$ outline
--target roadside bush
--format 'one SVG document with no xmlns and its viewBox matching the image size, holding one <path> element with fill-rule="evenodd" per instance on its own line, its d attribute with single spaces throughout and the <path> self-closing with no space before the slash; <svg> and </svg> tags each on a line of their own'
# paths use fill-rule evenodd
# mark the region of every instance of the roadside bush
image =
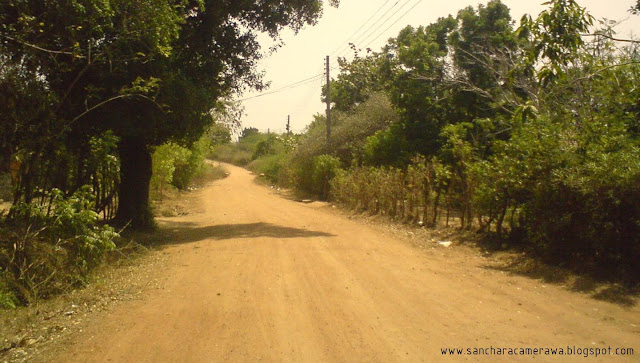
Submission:
<svg viewBox="0 0 640 363">
<path fill-rule="evenodd" d="M 186 164 L 190 154 L 189 150 L 174 143 L 167 143 L 157 147 L 152 156 L 152 172 L 151 185 L 159 194 L 161 199 L 163 196 L 164 189 L 173 183 L 174 175 L 177 165 L 182 165 Z"/>
<path fill-rule="evenodd" d="M 276 139 L 272 136 L 270 136 L 265 139 L 260 141 L 256 144 L 255 149 L 252 155 L 252 160 L 255 160 L 260 157 L 276 153 L 274 145 Z"/>
<path fill-rule="evenodd" d="M 575 138 L 575 143 L 561 143 L 559 153 L 566 155 L 564 164 L 553 171 L 548 179 L 538 179 L 531 198 L 524 206 L 523 224 L 530 242 L 546 257 L 555 262 L 564 262 L 578 268 L 601 268 L 627 280 L 640 275 L 640 188 L 640 146 L 627 140 L 625 127 L 610 122 L 600 124 L 594 121 L 588 131 Z M 567 134 L 564 140 L 571 140 Z"/>
<path fill-rule="evenodd" d="M 254 160 L 266 155 L 280 153 L 284 152 L 284 146 L 282 137 L 272 134 L 265 134 L 261 133 L 256 129 L 251 128 L 244 130 L 243 135 L 237 142 L 229 144 L 225 144 L 214 146 L 210 155 L 213 159 L 239 166 L 244 167 Z"/>
<path fill-rule="evenodd" d="M 187 157 L 184 159 L 176 160 L 175 171 L 174 169 L 173 176 L 172 185 L 181 190 L 186 189 L 191 184 L 192 180 L 202 172 L 206 154 L 208 153 L 209 145 L 209 141 L 203 137 L 194 143 L 188 150 Z"/>
<path fill-rule="evenodd" d="M 286 186 L 290 184 L 287 175 L 285 174 L 290 160 L 286 154 L 274 154 L 272 155 L 267 155 L 259 158 L 251 162 L 247 167 L 250 170 L 258 174 L 263 174 L 271 182 Z"/>
<path fill-rule="evenodd" d="M 98 215 L 94 210 L 94 198 L 90 187 L 83 187 L 66 199 L 60 190 L 55 189 L 48 195 L 49 205 L 41 205 L 20 203 L 13 206 L 9 217 L 5 217 L 0 224 L 0 299 L 3 305 L 11 307 L 16 301 L 27 304 L 66 290 L 74 286 L 84 283 L 89 272 L 101 262 L 107 252 L 115 248 L 114 242 L 118 235 L 113 228 L 107 225 L 98 225 Z"/>
<path fill-rule="evenodd" d="M 305 162 L 319 155 L 328 154 L 339 158 L 343 165 L 350 165 L 353 159 L 362 160 L 362 151 L 368 137 L 382 130 L 397 122 L 399 118 L 387 96 L 383 93 L 374 93 L 364 102 L 349 112 L 332 112 L 332 129 L 331 138 L 327 144 L 326 137 L 326 117 L 317 114 L 314 121 L 308 126 L 304 135 L 300 138 L 299 145 L 293 153 L 296 160 L 305 159 Z"/>
<path fill-rule="evenodd" d="M 153 164 L 152 171 L 151 187 L 157 191 L 162 199 L 164 190 L 170 185 L 182 190 L 186 189 L 191 183 L 193 179 L 202 172 L 206 153 L 209 153 L 209 148 L 210 142 L 206 137 L 202 137 L 189 148 L 170 142 L 157 147 L 152 156 L 152 160 Z"/>
<path fill-rule="evenodd" d="M 214 147 L 210 155 L 210 158 L 223 162 L 243 167 L 250 163 L 253 153 L 252 151 L 245 150 L 238 148 L 236 144 L 224 144 L 222 145 L 218 145 Z"/>
<path fill-rule="evenodd" d="M 340 169 L 341 164 L 339 159 L 330 155 L 321 155 L 313 158 L 313 167 L 311 177 L 311 183 L 309 186 L 309 190 L 323 199 L 328 199 L 330 192 L 330 182 L 336 175 Z"/>
<path fill-rule="evenodd" d="M 402 131 L 400 124 L 394 124 L 383 130 L 378 131 L 374 134 L 366 138 L 366 141 L 362 149 L 362 160 L 364 164 L 372 166 L 391 165 L 401 166 L 408 164 L 410 157 L 405 153 L 409 148 L 408 143 Z"/>
</svg>

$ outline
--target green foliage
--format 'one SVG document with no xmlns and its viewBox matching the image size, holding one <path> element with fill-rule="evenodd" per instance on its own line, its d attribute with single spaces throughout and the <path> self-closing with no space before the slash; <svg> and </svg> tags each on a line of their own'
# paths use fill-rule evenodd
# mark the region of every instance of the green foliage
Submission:
<svg viewBox="0 0 640 363">
<path fill-rule="evenodd" d="M 103 259 L 106 253 L 116 248 L 114 241 L 118 236 L 114 229 L 107 225 L 98 225 L 98 214 L 93 210 L 94 202 L 92 190 L 88 186 L 80 189 L 67 199 L 60 190 L 54 189 L 48 196 L 48 206 L 20 203 L 13 206 L 10 215 L 2 220 L 0 226 L 0 264 L 2 268 L 0 275 L 0 284 L 6 287 L 0 291 L 0 295 L 4 295 L 5 302 L 11 301 L 13 295 L 23 303 L 28 303 L 43 297 L 47 297 L 83 282 L 90 270 L 96 267 Z"/>
<path fill-rule="evenodd" d="M 252 137 L 252 136 L 257 135 L 260 133 L 258 129 L 253 127 L 248 127 L 250 128 L 244 128 L 239 138 L 240 140 Z"/>
<path fill-rule="evenodd" d="M 574 0 L 552 0 L 545 3 L 550 8 L 542 12 L 534 21 L 528 14 L 521 19 L 521 25 L 518 31 L 519 37 L 532 40 L 532 47 L 527 55 L 526 62 L 529 73 L 533 73 L 536 62 L 539 59 L 550 61 L 538 71 L 538 78 L 542 84 L 547 85 L 557 79 L 564 72 L 564 68 L 575 61 L 580 50 L 584 44 L 582 35 L 588 33 L 594 18 Z"/>
<path fill-rule="evenodd" d="M 220 145 L 227 144 L 231 142 L 231 132 L 228 127 L 217 123 L 214 123 L 210 129 L 206 134 L 210 142 L 210 146 L 214 147 L 215 146 Z"/>
<path fill-rule="evenodd" d="M 0 276 L 0 309 L 15 309 L 20 303 L 18 299 L 5 283 L 5 277 Z"/>
<path fill-rule="evenodd" d="M 331 99 L 334 110 L 345 112 L 351 111 L 369 99 L 371 95 L 382 91 L 385 81 L 383 75 L 383 68 L 385 61 L 385 55 L 382 53 L 369 53 L 364 57 L 360 57 L 357 51 L 355 51 L 355 59 L 348 63 L 345 58 L 338 58 L 340 70 L 336 80 L 331 80 Z M 326 98 L 326 85 L 322 92 L 322 101 L 325 102 Z"/>
<path fill-rule="evenodd" d="M 592 30 L 593 18 L 573 0 L 554 0 L 546 3 L 549 7 L 535 19 L 525 16 L 518 31 L 514 31 L 508 8 L 499 1 L 461 10 L 456 17 L 442 18 L 427 27 L 406 27 L 383 50 L 384 56 L 374 53 L 343 67 L 345 74 L 334 83 L 341 93 L 353 84 L 387 93 L 399 118 L 364 138 L 348 158 L 340 157 L 343 165 L 354 165 L 349 170 L 339 171 L 331 183 L 332 198 L 352 208 L 436 226 L 442 208 L 459 221 L 462 228 L 478 228 L 503 243 L 518 243 L 553 262 L 584 270 L 598 269 L 617 279 L 637 280 L 640 245 L 639 234 L 640 223 L 638 185 L 640 179 L 638 82 L 640 77 L 636 43 L 623 48 L 610 40 L 612 29 L 596 30 L 595 42 L 587 43 L 582 35 Z M 363 97 L 354 90 L 353 95 L 336 93 L 340 106 L 351 111 L 364 104 Z M 330 148 L 308 147 L 298 155 L 318 155 Z M 308 176 L 312 168 L 307 157 L 298 162 Z M 321 135 L 319 123 L 308 130 L 306 137 Z M 369 67 L 372 79 L 359 75 L 358 70 Z M 410 162 L 408 155 L 424 155 Z"/>
<path fill-rule="evenodd" d="M 247 166 L 251 163 L 250 170 L 258 170 L 262 167 L 256 167 L 256 165 L 262 165 L 262 162 L 252 163 L 254 161 L 263 159 L 273 155 L 284 155 L 293 148 L 297 138 L 296 136 L 269 134 L 260 133 L 257 129 L 250 128 L 244 130 L 253 130 L 248 132 L 235 143 L 219 145 L 214 147 L 211 155 L 214 159 L 240 166 Z M 270 158 L 274 160 L 278 158 Z"/>
<path fill-rule="evenodd" d="M 162 198 L 164 188 L 173 182 L 174 174 L 176 170 L 176 165 L 182 165 L 186 164 L 189 157 L 190 151 L 183 147 L 173 143 L 167 143 L 156 148 L 156 149 L 152 156 L 153 168 L 153 173 L 151 181 L 151 186 L 157 190 Z"/>
<path fill-rule="evenodd" d="M 297 31 L 307 24 L 314 24 L 322 12 L 322 1 L 242 2 L 223 2 L 211 0 L 171 1 L 72 0 L 64 2 L 0 2 L 0 63 L 0 82 L 13 87 L 1 87 L 0 100 L 8 100 L 8 124 L 2 123 L 2 162 L 6 162 L 17 149 L 29 155 L 50 155 L 60 149 L 81 160 L 87 156 L 89 138 L 111 131 L 120 138 L 118 145 L 121 159 L 118 220 L 142 227 L 151 223 L 148 213 L 149 185 L 152 166 L 150 152 L 153 147 L 172 141 L 187 144 L 198 140 L 212 120 L 211 111 L 220 106 L 221 101 L 247 88 L 262 90 L 265 86 L 256 62 L 263 56 L 257 35 L 264 32 L 275 40 L 285 27 Z M 46 189 L 41 177 L 28 175 L 21 194 L 29 201 L 35 189 Z M 46 170 L 46 162 L 37 160 L 31 170 Z M 27 142 L 16 136 L 26 133 L 33 137 Z M 64 190 L 78 189 L 78 183 Z M 25 112 L 22 105 L 33 105 Z M 334 0 L 330 4 L 337 7 L 338 1 Z"/>
<path fill-rule="evenodd" d="M 199 140 L 192 144 L 188 150 L 186 160 L 176 159 L 175 168 L 173 175 L 172 184 L 177 188 L 183 190 L 189 186 L 194 177 L 198 176 L 202 171 L 206 155 L 209 153 L 210 144 L 204 135 Z"/>
<path fill-rule="evenodd" d="M 291 138 L 294 142 L 288 148 L 292 154 L 292 168 L 300 169 L 311 168 L 312 159 L 318 155 L 329 154 L 339 158 L 343 165 L 349 165 L 354 160 L 362 160 L 363 149 L 368 137 L 396 122 L 399 118 L 388 97 L 383 93 L 376 93 L 370 95 L 363 103 L 355 107 L 349 113 L 334 112 L 333 116 L 332 135 L 330 142 L 326 143 L 326 119 L 322 116 L 316 115 L 314 121 L 308 127 L 305 133 L 299 139 Z"/>
<path fill-rule="evenodd" d="M 258 141 L 255 147 L 255 150 L 252 156 L 252 161 L 262 156 L 273 154 L 275 153 L 274 146 L 275 138 L 272 136 L 270 134 L 268 138 Z"/>
<path fill-rule="evenodd" d="M 362 162 L 366 165 L 376 166 L 387 165 L 406 165 L 409 158 L 406 150 L 409 149 L 408 142 L 405 137 L 401 124 L 393 124 L 387 129 L 376 132 L 374 135 L 367 137 L 366 142 L 362 148 Z"/>
<path fill-rule="evenodd" d="M 330 155 L 321 155 L 314 158 L 311 176 L 311 184 L 307 187 L 310 191 L 324 199 L 329 198 L 330 182 L 336 175 L 341 166 L 340 160 Z"/>
<path fill-rule="evenodd" d="M 288 171 L 289 159 L 288 155 L 282 153 L 278 154 L 272 154 L 264 155 L 248 164 L 247 168 L 258 174 L 264 174 L 264 177 L 271 182 L 283 185 L 290 185 L 289 176 L 285 174 Z"/>
<path fill-rule="evenodd" d="M 151 185 L 160 195 L 162 199 L 164 189 L 170 185 L 182 190 L 186 189 L 190 184 L 194 177 L 198 176 L 204 166 L 205 155 L 209 153 L 210 141 L 206 136 L 203 136 L 189 148 L 184 147 L 174 143 L 167 143 L 156 148 L 152 156 L 153 168 L 153 174 L 151 180 Z"/>
<path fill-rule="evenodd" d="M 238 166 L 246 166 L 251 162 L 253 153 L 252 151 L 247 150 L 240 148 L 238 144 L 224 144 L 216 146 L 212 149 L 211 158 L 220 161 L 232 164 Z"/>
</svg>

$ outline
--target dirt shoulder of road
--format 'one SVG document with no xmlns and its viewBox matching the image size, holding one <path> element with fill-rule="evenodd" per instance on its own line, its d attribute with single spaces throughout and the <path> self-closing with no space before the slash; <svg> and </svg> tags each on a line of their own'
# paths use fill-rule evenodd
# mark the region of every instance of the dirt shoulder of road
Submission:
<svg viewBox="0 0 640 363">
<path fill-rule="evenodd" d="M 29 361 L 34 356 L 60 342 L 66 336 L 82 331 L 83 325 L 100 313 L 109 312 L 121 302 L 135 300 L 145 290 L 157 286 L 158 282 L 154 272 L 163 268 L 165 261 L 165 257 L 160 250 L 144 247 L 135 241 L 142 239 L 149 239 L 149 235 L 127 236 L 129 245 L 114 253 L 105 264 L 92 273 L 86 286 L 48 300 L 39 302 L 30 306 L 9 310 L 0 310 L 0 361 L 11 362 Z"/>
<path fill-rule="evenodd" d="M 359 220 L 375 228 L 388 232 L 400 239 L 404 239 L 417 248 L 424 249 L 435 249 L 437 244 L 447 245 L 451 243 L 448 248 L 458 254 L 472 256 L 481 256 L 483 260 L 483 267 L 516 276 L 521 276 L 543 284 L 552 284 L 574 293 L 584 295 L 594 299 L 611 303 L 624 307 L 631 307 L 637 305 L 640 301 L 640 286 L 626 286 L 620 283 L 599 280 L 590 276 L 577 274 L 567 269 L 561 267 L 550 265 L 524 252 L 518 252 L 511 249 L 498 249 L 485 245 L 480 234 L 470 231 L 463 231 L 454 227 L 440 227 L 436 229 L 422 228 L 392 221 L 385 217 L 356 213 L 339 209 L 339 212 L 349 218 Z"/>
<path fill-rule="evenodd" d="M 167 258 L 162 241 L 166 240 L 166 234 L 160 226 L 156 231 L 125 233 L 120 241 L 117 250 L 108 257 L 106 262 L 92 273 L 86 286 L 74 289 L 65 294 L 32 305 L 11 310 L 0 309 L 0 362 L 13 362 L 30 361 L 33 356 L 39 356 L 43 351 L 56 350 L 56 346 L 64 345 L 65 338 L 73 334 L 82 333 L 84 325 L 101 314 L 107 314 L 123 302 L 139 299 L 143 292 L 159 288 L 161 281 L 157 272 L 166 269 Z M 157 217 L 183 216 L 198 212 L 200 191 L 210 183 L 221 178 L 220 174 L 210 174 L 204 178 L 199 178 L 194 186 L 185 191 L 169 190 L 162 199 L 152 200 L 152 207 Z M 8 210 L 10 203 L 0 204 Z"/>
<path fill-rule="evenodd" d="M 402 239 L 418 249 L 435 249 L 441 246 L 447 246 L 448 252 L 469 256 L 479 256 L 483 258 L 485 268 L 503 272 L 511 275 L 525 277 L 543 284 L 552 284 L 577 294 L 581 294 L 597 300 L 604 301 L 624 307 L 636 306 L 640 301 L 640 284 L 633 286 L 626 286 L 620 283 L 600 280 L 590 276 L 577 274 L 568 269 L 547 264 L 539 259 L 524 252 L 511 249 L 502 249 L 487 246 L 480 234 L 472 231 L 465 231 L 454 226 L 456 222 L 452 221 L 449 226 L 445 226 L 443 221 L 438 228 L 427 228 L 398 221 L 385 216 L 371 214 L 352 211 L 335 204 L 307 199 L 292 190 L 273 185 L 261 178 L 257 178 L 257 184 L 270 188 L 273 193 L 287 199 L 310 204 L 316 208 L 326 210 L 352 220 L 358 221 L 378 230 L 388 233 L 398 239 Z"/>
</svg>

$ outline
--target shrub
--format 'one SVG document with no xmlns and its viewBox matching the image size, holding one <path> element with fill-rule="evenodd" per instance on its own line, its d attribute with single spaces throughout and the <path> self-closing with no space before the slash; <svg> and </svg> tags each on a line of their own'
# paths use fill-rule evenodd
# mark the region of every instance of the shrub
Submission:
<svg viewBox="0 0 640 363">
<path fill-rule="evenodd" d="M 272 134 L 263 134 L 254 129 L 244 129 L 250 131 L 244 136 L 239 139 L 237 143 L 219 145 L 215 146 L 211 155 L 213 159 L 243 167 L 247 166 L 249 163 L 263 156 L 272 154 L 283 153 L 285 148 L 282 137 Z"/>
<path fill-rule="evenodd" d="M 205 159 L 205 155 L 209 153 L 209 140 L 204 135 L 189 148 L 170 142 L 157 147 L 152 156 L 153 164 L 153 172 L 151 182 L 151 186 L 159 192 L 161 199 L 164 190 L 169 184 L 179 189 L 186 189 L 191 183 L 194 177 L 198 176 L 202 171 Z"/>
<path fill-rule="evenodd" d="M 114 229 L 107 225 L 98 225 L 98 215 L 94 210 L 94 200 L 91 187 L 83 187 L 67 199 L 60 190 L 55 189 L 48 195 L 49 205 L 42 205 L 19 203 L 12 207 L 9 217 L 3 218 L 0 229 L 0 299 L 3 305 L 10 306 L 16 299 L 23 303 L 28 303 L 66 290 L 71 286 L 84 283 L 88 273 L 102 261 L 106 253 L 116 247 L 114 241 L 118 236 Z"/>
<path fill-rule="evenodd" d="M 271 182 L 286 185 L 288 184 L 287 178 L 285 174 L 285 169 L 287 168 L 288 158 L 286 154 L 276 154 L 272 155 L 267 155 L 255 160 L 248 165 L 247 168 L 259 174 L 263 174 Z"/>
<path fill-rule="evenodd" d="M 253 160 L 266 155 L 275 154 L 274 145 L 275 140 L 273 136 L 270 136 L 265 139 L 258 142 L 255 147 L 255 150 L 252 155 L 252 160 Z"/>
<path fill-rule="evenodd" d="M 172 184 L 177 165 L 182 165 L 186 164 L 190 154 L 189 150 L 174 143 L 166 143 L 156 148 L 152 156 L 152 171 L 151 186 L 159 192 L 161 198 L 162 198 L 164 189 L 170 184 Z"/>
<path fill-rule="evenodd" d="M 184 190 L 190 185 L 194 177 L 198 176 L 202 172 L 205 158 L 205 156 L 208 152 L 209 146 L 209 141 L 203 137 L 193 144 L 188 150 L 187 157 L 184 159 L 176 160 L 176 166 L 173 174 L 172 185 L 179 189 Z"/>
<path fill-rule="evenodd" d="M 367 165 L 375 166 L 388 165 L 395 165 L 400 166 L 408 164 L 409 158 L 406 152 L 409 148 L 408 143 L 404 135 L 400 124 L 393 124 L 388 128 L 377 132 L 373 135 L 367 137 L 362 152 L 362 161 Z"/>
<path fill-rule="evenodd" d="M 313 167 L 311 177 L 311 184 L 309 188 L 313 193 L 325 200 L 329 198 L 330 188 L 330 182 L 336 175 L 340 169 L 340 160 L 334 156 L 328 155 L 321 155 L 313 158 Z"/>
<path fill-rule="evenodd" d="M 211 158 L 219 161 L 229 163 L 238 166 L 246 166 L 250 162 L 253 153 L 250 151 L 239 149 L 236 144 L 224 144 L 213 147 L 213 150 L 210 155 Z"/>
</svg>

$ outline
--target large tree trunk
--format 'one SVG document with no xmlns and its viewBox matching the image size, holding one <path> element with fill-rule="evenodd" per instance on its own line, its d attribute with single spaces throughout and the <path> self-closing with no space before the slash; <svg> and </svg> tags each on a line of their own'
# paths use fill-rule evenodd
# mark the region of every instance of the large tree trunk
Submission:
<svg viewBox="0 0 640 363">
<path fill-rule="evenodd" d="M 153 217 L 150 209 L 149 200 L 149 188 L 152 171 L 152 160 L 150 151 L 141 137 L 123 137 L 119 145 L 119 150 L 121 166 L 121 181 L 119 191 L 119 203 L 116 218 L 117 223 L 123 225 L 129 224 L 130 227 L 137 228 L 149 228 L 153 226 Z"/>
</svg>

